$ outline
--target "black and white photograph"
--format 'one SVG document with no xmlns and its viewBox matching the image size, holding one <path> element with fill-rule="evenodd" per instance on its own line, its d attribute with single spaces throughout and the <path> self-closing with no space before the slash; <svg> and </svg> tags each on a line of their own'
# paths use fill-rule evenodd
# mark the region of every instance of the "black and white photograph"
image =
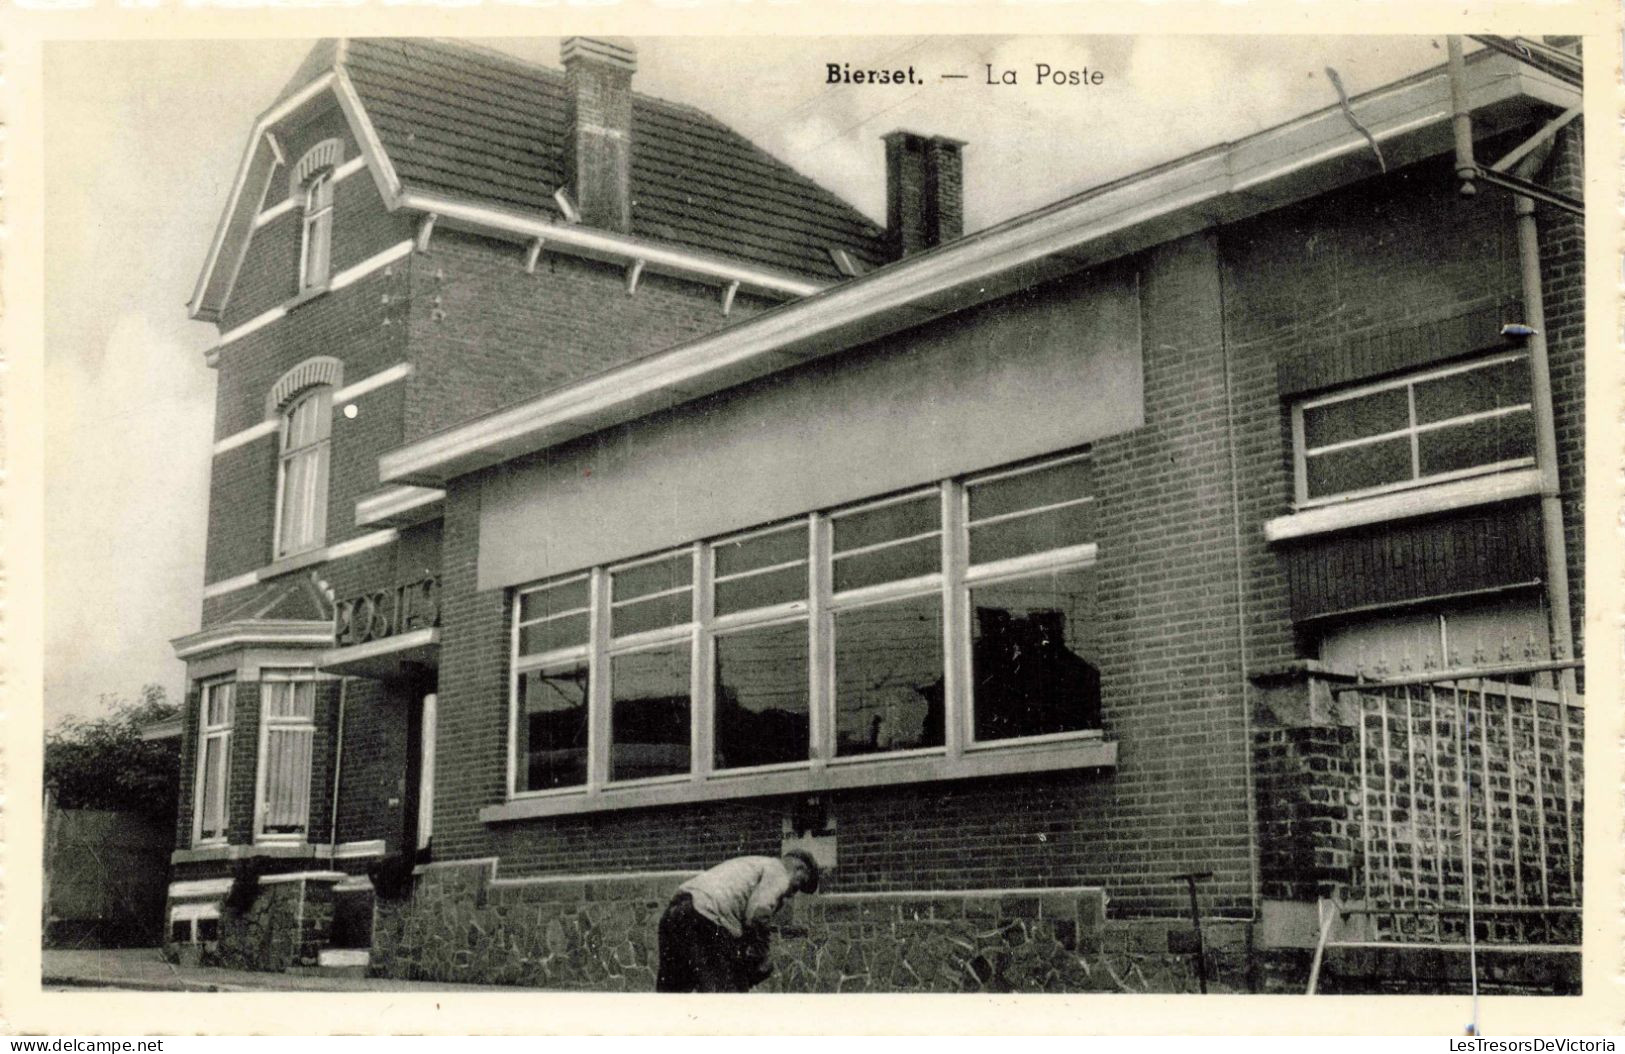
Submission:
<svg viewBox="0 0 1625 1054">
<path fill-rule="evenodd" d="M 42 247 L 39 391 L 13 373 L 5 393 L 40 417 L 41 481 L 42 528 L 38 679 L 13 679 L 11 747 L 40 764 L 10 771 L 9 800 L 40 804 L 38 853 L 8 853 L 7 876 L 38 873 L 39 900 L 19 906 L 36 998 L 182 992 L 196 1009 L 241 993 L 349 993 L 348 1000 L 646 992 L 655 1013 L 725 994 L 822 1015 L 887 994 L 1110 1007 L 1126 995 L 1244 1022 L 1277 995 L 1338 1031 L 1384 1031 L 1390 1003 L 1457 1037 L 1532 1019 L 1595 1024 L 1618 967 L 1597 920 L 1617 912 L 1618 642 L 1618 440 L 1617 337 L 1587 315 L 1587 249 L 1617 203 L 1587 178 L 1588 124 L 1587 67 L 1618 63 L 1619 34 L 1552 31 L 1182 35 L 1143 32 L 963 33 L 922 9 L 894 33 L 608 33 L 560 8 L 505 36 L 344 33 L 47 39 L 38 43 Z M 182 1022 L 180 1032 L 312 1031 L 309 1020 Z"/>
</svg>

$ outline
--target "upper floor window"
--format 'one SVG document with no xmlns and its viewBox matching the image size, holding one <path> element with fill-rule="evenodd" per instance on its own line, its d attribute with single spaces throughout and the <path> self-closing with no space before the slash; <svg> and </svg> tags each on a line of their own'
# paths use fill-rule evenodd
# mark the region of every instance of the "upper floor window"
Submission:
<svg viewBox="0 0 1625 1054">
<path fill-rule="evenodd" d="M 315 726 L 315 680 L 304 671 L 266 671 L 261 682 L 261 716 L 255 836 L 257 840 L 305 839 L 309 828 L 311 768 Z"/>
<path fill-rule="evenodd" d="M 732 780 L 823 766 L 953 765 L 972 752 L 1097 736 L 1101 727 L 1090 462 L 1085 455 L 1069 455 L 799 518 L 521 589 L 515 601 L 512 795 L 596 793 L 625 786 Z"/>
<path fill-rule="evenodd" d="M 292 172 L 290 190 L 297 198 L 303 211 L 299 274 L 299 292 L 324 288 L 331 274 L 331 249 L 335 170 L 342 157 L 342 143 L 335 138 L 317 144 L 303 156 Z"/>
<path fill-rule="evenodd" d="M 319 385 L 307 389 L 283 410 L 275 553 L 277 559 L 318 547 L 324 541 L 327 510 L 329 444 L 331 425 L 331 386 Z"/>
<path fill-rule="evenodd" d="M 219 681 L 202 685 L 197 756 L 196 789 L 194 799 L 194 844 L 223 843 L 227 838 L 230 818 L 229 811 L 230 760 L 234 717 L 235 682 Z"/>
<path fill-rule="evenodd" d="M 1301 507 L 1533 464 L 1534 446 L 1528 355 L 1518 352 L 1421 372 L 1308 399 L 1293 406 L 1297 502 Z"/>
</svg>

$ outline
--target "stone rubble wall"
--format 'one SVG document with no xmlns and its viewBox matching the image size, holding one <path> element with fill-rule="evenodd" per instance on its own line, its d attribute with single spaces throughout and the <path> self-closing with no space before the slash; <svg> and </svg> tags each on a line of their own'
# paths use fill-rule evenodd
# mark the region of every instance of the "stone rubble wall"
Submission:
<svg viewBox="0 0 1625 1054">
<path fill-rule="evenodd" d="M 1190 922 L 1165 919 L 1106 920 L 1104 891 L 1091 888 L 810 895 L 798 896 L 776 922 L 772 975 L 760 990 L 774 992 L 916 991 L 921 992 L 1197 991 L 1196 957 L 1175 947 Z M 688 872 L 649 873 L 623 877 L 495 880 L 488 862 L 475 865 L 429 867 L 418 876 L 410 899 L 377 901 L 372 960 L 374 973 L 399 979 L 502 984 L 559 990 L 648 991 L 654 989 L 659 915 Z M 1249 924 L 1204 920 L 1211 991 L 1249 990 Z"/>
<path fill-rule="evenodd" d="M 301 879 L 261 884 L 251 906 L 242 914 L 223 909 L 219 922 L 219 939 L 204 956 L 205 964 L 237 969 L 280 972 L 293 967 L 315 965 L 320 950 L 326 946 L 333 913 L 332 881 L 328 880 Z"/>
</svg>

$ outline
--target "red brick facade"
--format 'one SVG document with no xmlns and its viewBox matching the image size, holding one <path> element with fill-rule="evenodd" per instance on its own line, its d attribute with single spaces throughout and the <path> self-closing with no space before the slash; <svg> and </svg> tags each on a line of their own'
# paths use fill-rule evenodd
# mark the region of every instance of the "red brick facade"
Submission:
<svg viewBox="0 0 1625 1054">
<path fill-rule="evenodd" d="M 1265 541 L 1263 524 L 1292 510 L 1293 432 L 1277 371 L 1290 358 L 1349 353 L 1365 339 L 1520 300 L 1515 225 L 1506 195 L 1456 196 L 1447 158 L 1353 183 L 1302 204 L 1171 240 L 1137 254 L 1145 424 L 1094 444 L 1104 736 L 1118 745 L 1117 767 L 842 791 L 825 795 L 841 860 L 829 887 L 839 893 L 1100 887 L 1114 917 L 1177 916 L 1186 909 L 1179 873 L 1205 870 L 1204 911 L 1249 920 L 1264 898 L 1310 899 L 1337 882 L 1349 860 L 1311 835 L 1336 834 L 1335 808 L 1300 791 L 1322 757 L 1341 757 L 1343 730 L 1255 728 L 1252 676 L 1317 654 L 1319 624 L 1292 621 L 1286 550 Z M 770 309 L 772 299 L 739 294 L 726 317 L 716 286 L 650 274 L 630 293 L 623 266 L 548 253 L 529 274 L 523 245 L 441 227 L 426 246 L 342 289 L 312 298 L 220 351 L 216 441 L 260 424 L 277 377 L 314 355 L 340 358 L 346 386 L 404 363 L 412 373 L 333 408 L 326 544 L 348 542 L 380 530 L 355 525 L 355 501 L 379 490 L 378 457 L 407 443 Z M 420 696 L 438 693 L 433 855 L 437 863 L 496 858 L 506 878 L 695 870 L 737 853 L 776 853 L 795 798 L 781 795 L 490 824 L 478 810 L 504 801 L 509 737 L 511 591 L 477 589 L 482 486 L 508 470 L 503 465 L 450 480 L 438 515 L 387 544 L 288 573 L 317 575 L 337 599 L 440 575 L 439 667 L 412 682 L 351 678 L 344 690 L 343 756 L 334 800 L 340 683 L 324 680 L 318 696 L 309 843 L 385 842 L 387 851 L 411 850 Z M 1583 247 L 1579 220 L 1542 209 L 1542 256 L 1576 634 L 1583 616 Z M 215 457 L 205 580 L 215 584 L 271 564 L 278 439 L 271 433 Z M 295 208 L 255 233 L 221 324 L 226 331 L 295 299 L 299 219 Z M 339 183 L 333 237 L 335 274 L 415 236 L 415 213 L 387 211 L 365 170 Z M 239 683 L 231 787 L 231 843 L 252 843 L 259 686 Z M 198 710 L 196 690 L 187 705 L 179 845 L 191 846 Z M 1566 134 L 1546 176 L 1555 187 L 1578 189 L 1579 142 Z M 243 597 L 228 592 L 204 602 L 204 628 L 237 617 Z M 292 158 L 322 137 L 350 135 L 332 115 L 284 147 Z M 229 865 L 188 860 L 180 877 L 224 874 Z M 926 342 L 952 318 L 890 340 Z"/>
</svg>

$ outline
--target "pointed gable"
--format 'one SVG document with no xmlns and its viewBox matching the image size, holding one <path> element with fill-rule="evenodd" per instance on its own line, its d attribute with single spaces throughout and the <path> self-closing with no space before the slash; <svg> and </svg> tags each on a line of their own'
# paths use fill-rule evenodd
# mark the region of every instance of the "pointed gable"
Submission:
<svg viewBox="0 0 1625 1054">
<path fill-rule="evenodd" d="M 275 130 L 335 95 L 357 143 L 362 143 L 375 181 L 391 206 L 413 191 L 563 222 L 554 194 L 565 184 L 566 83 L 564 73 L 467 44 L 429 40 L 363 39 L 319 42 L 255 127 L 191 304 L 192 317 L 218 322 L 254 228 L 254 218 L 274 173 L 296 159 L 280 157 Z M 840 250 L 871 268 L 888 260 L 882 231 L 863 214 L 715 119 L 693 108 L 635 94 L 632 112 L 632 237 L 820 282 L 845 278 L 830 250 Z"/>
</svg>

